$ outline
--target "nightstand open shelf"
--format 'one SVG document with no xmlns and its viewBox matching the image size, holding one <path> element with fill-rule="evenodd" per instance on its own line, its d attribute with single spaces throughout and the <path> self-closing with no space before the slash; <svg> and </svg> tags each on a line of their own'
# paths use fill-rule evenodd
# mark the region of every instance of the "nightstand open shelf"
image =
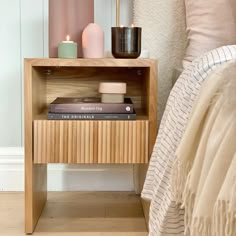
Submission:
<svg viewBox="0 0 236 236">
<path fill-rule="evenodd" d="M 46 200 L 47 168 L 47 163 L 101 164 L 147 164 L 155 141 L 157 130 L 157 66 L 155 60 L 147 59 L 68 59 L 25 59 L 25 178 L 26 222 L 25 229 L 26 233 L 32 233 L 44 206 Z M 137 114 L 137 120 L 133 121 L 87 120 L 83 121 L 79 120 L 47 120 L 47 112 L 48 106 L 56 97 L 89 97 L 98 96 L 98 84 L 102 81 L 118 81 L 127 83 L 127 97 L 131 97 Z"/>
</svg>

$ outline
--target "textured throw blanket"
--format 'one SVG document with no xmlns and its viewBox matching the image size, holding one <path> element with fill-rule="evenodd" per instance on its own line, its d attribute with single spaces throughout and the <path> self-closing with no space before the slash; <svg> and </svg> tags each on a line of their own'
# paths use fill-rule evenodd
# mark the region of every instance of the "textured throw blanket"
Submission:
<svg viewBox="0 0 236 236">
<path fill-rule="evenodd" d="M 232 217 L 236 212 L 233 206 L 233 200 L 236 196 L 236 192 L 232 193 L 230 183 L 234 186 L 234 180 L 236 177 L 236 171 L 231 171 L 233 164 L 233 159 L 236 152 L 236 62 L 232 63 L 227 63 L 221 67 L 204 82 L 198 97 L 196 101 L 187 127 L 176 153 L 177 160 L 173 166 L 172 185 L 177 202 L 181 203 L 185 210 L 185 235 L 197 236 L 201 235 L 208 236 L 216 235 L 223 236 L 231 236 L 236 235 L 235 226 L 236 218 Z M 213 225 L 213 217 L 215 222 Z"/>
<path fill-rule="evenodd" d="M 180 236 L 184 235 L 184 211 L 177 203 L 171 187 L 171 176 L 173 165 L 176 160 L 176 150 L 182 138 L 189 120 L 193 105 L 203 84 L 203 82 L 223 64 L 236 58 L 236 46 L 225 46 L 212 51 L 195 60 L 182 74 L 175 84 L 170 94 L 160 126 L 157 138 L 150 162 L 142 194 L 143 199 L 151 200 L 150 210 L 149 231 L 149 236 L 159 236 L 174 235 Z"/>
<path fill-rule="evenodd" d="M 236 154 L 235 154 L 232 161 L 229 169 L 228 170 L 222 186 L 217 198 L 216 203 L 214 207 L 213 218 L 213 232 L 215 236 L 232 236 L 236 235 L 236 172 L 235 174 L 236 166 Z"/>
</svg>

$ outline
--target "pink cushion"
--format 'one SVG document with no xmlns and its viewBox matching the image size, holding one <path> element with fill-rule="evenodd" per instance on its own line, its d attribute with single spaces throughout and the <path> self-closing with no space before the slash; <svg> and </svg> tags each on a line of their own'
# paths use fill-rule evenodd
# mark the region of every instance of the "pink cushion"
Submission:
<svg viewBox="0 0 236 236">
<path fill-rule="evenodd" d="M 194 59 L 202 54 L 220 46 L 236 44 L 236 0 L 185 0 L 186 12 L 186 20 L 187 30 L 188 44 L 184 60 L 186 64 L 186 62 L 190 62 Z"/>
</svg>

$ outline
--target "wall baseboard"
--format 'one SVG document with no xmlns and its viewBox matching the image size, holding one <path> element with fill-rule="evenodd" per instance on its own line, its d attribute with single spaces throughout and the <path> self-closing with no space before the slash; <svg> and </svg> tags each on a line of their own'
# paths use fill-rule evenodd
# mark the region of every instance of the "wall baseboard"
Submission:
<svg viewBox="0 0 236 236">
<path fill-rule="evenodd" d="M 133 165 L 73 165 L 51 164 L 48 167 L 48 190 L 51 191 L 133 191 Z M 23 147 L 0 147 L 0 191 L 24 191 L 24 151 Z"/>
</svg>

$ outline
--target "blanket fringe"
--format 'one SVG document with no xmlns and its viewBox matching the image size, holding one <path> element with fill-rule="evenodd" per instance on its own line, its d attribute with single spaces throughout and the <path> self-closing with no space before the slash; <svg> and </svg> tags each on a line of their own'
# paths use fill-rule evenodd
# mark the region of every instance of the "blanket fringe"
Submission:
<svg viewBox="0 0 236 236">
<path fill-rule="evenodd" d="M 230 196 L 230 200 L 226 201 L 227 200 L 217 200 L 217 201 L 214 207 L 213 218 L 213 228 L 214 236 L 235 236 L 236 234 L 236 177 L 234 180 L 233 186 L 231 190 Z"/>
<path fill-rule="evenodd" d="M 181 206 L 183 208 L 185 208 L 185 213 L 184 217 L 185 225 L 185 235 L 191 235 L 191 231 L 192 217 L 193 211 L 195 200 L 196 195 L 189 189 L 187 188 L 185 188 L 183 195 L 183 202 Z"/>
<path fill-rule="evenodd" d="M 233 180 L 233 184 L 230 195 L 231 196 L 230 203 L 230 209 L 234 209 L 236 212 L 236 173 Z M 235 152 L 235 156 L 236 158 L 236 154 Z"/>
<path fill-rule="evenodd" d="M 236 212 L 232 210 L 231 205 L 230 203 L 225 201 L 226 200 L 218 200 L 215 205 L 214 209 L 213 218 L 213 231 L 215 236 L 235 236 L 236 234 Z"/>
<path fill-rule="evenodd" d="M 211 229 L 212 222 L 210 217 L 197 217 L 199 218 L 194 218 L 193 220 L 191 232 L 191 236 L 197 236 L 201 235 L 208 236 L 212 236 Z"/>
<path fill-rule="evenodd" d="M 171 180 L 172 191 L 171 191 L 173 199 L 175 199 L 176 203 L 181 205 L 183 201 L 183 194 L 186 183 L 190 177 L 189 173 L 191 169 L 192 165 L 189 164 L 191 163 L 186 163 L 188 164 L 184 165 L 178 162 L 178 160 L 176 160 L 173 165 L 172 171 L 172 175 Z"/>
</svg>

